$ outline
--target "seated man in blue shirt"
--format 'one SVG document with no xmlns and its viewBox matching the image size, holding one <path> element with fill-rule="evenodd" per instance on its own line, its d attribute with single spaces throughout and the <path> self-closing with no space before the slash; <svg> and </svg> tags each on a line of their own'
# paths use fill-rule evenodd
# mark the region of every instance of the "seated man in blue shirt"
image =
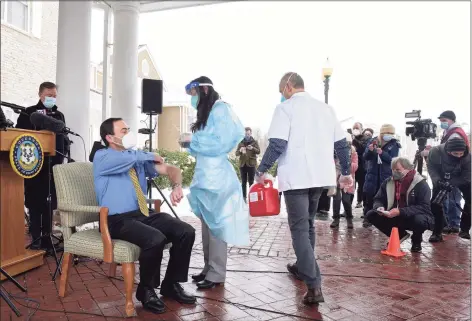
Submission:
<svg viewBox="0 0 472 321">
<path fill-rule="evenodd" d="M 102 123 L 100 129 L 100 135 L 106 147 L 97 151 L 93 157 L 94 181 L 96 193 L 99 205 L 109 209 L 108 226 L 111 238 L 124 240 L 137 245 L 141 248 L 140 262 L 140 282 L 137 288 L 136 297 L 142 303 L 144 308 L 156 313 L 161 313 L 165 311 L 164 303 L 157 297 L 154 289 L 160 285 L 160 269 L 164 247 L 168 242 L 172 243 L 167 271 L 162 283 L 160 292 L 163 296 L 172 298 L 181 303 L 192 304 L 196 302 L 195 297 L 186 293 L 178 282 L 187 282 L 191 253 L 195 238 L 195 231 L 192 226 L 165 213 L 149 213 L 144 193 L 146 189 L 146 177 L 155 177 L 159 175 L 167 175 L 173 184 L 173 190 L 171 194 L 171 201 L 174 206 L 183 198 L 181 183 L 182 179 L 180 169 L 170 165 L 165 164 L 160 156 L 154 153 L 143 152 L 130 149 L 135 142 L 126 123 L 120 118 L 109 118 Z"/>
</svg>

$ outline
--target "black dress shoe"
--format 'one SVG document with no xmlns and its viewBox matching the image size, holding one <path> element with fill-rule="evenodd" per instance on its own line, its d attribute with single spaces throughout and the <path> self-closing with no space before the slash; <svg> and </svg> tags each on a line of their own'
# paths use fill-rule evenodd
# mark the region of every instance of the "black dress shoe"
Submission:
<svg viewBox="0 0 472 321">
<path fill-rule="evenodd" d="M 429 242 L 434 243 L 438 242 L 442 242 L 443 240 L 442 234 L 432 234 L 429 239 Z"/>
<path fill-rule="evenodd" d="M 338 228 L 339 226 L 340 221 L 339 218 L 335 218 L 331 224 L 330 223 L 330 228 Z"/>
<path fill-rule="evenodd" d="M 287 265 L 287 269 L 290 274 L 296 278 L 296 279 L 301 281 L 302 279 L 299 273 L 298 268 L 295 264 L 288 263 Z"/>
<path fill-rule="evenodd" d="M 151 312 L 159 314 L 165 312 L 165 306 L 163 302 L 158 298 L 153 288 L 149 287 L 146 287 L 139 285 L 136 292 L 136 297 L 142 304 L 144 309 L 151 311 Z"/>
<path fill-rule="evenodd" d="M 206 275 L 201 273 L 200 274 L 196 274 L 191 276 L 192 280 L 196 282 L 200 282 L 204 280 L 205 280 Z"/>
<path fill-rule="evenodd" d="M 178 302 L 182 304 L 193 304 L 197 301 L 196 300 L 195 296 L 192 295 L 185 292 L 182 286 L 178 283 L 175 283 L 171 285 L 165 285 L 161 286 L 160 294 L 165 297 L 171 298 Z"/>
<path fill-rule="evenodd" d="M 308 290 L 304 296 L 303 301 L 303 303 L 308 305 L 317 304 L 324 302 L 324 298 L 322 294 L 321 289 L 308 289 Z"/>
<path fill-rule="evenodd" d="M 210 289 L 216 287 L 218 285 L 220 285 L 220 283 L 216 283 L 208 280 L 204 280 L 197 283 L 198 290 L 199 289 Z"/>
<path fill-rule="evenodd" d="M 464 239 L 468 239 L 470 240 L 471 238 L 470 233 L 467 231 L 460 231 L 458 235 L 460 237 Z"/>
<path fill-rule="evenodd" d="M 421 243 L 413 243 L 411 248 L 411 252 L 414 253 L 418 253 L 422 251 L 422 248 Z"/>
</svg>

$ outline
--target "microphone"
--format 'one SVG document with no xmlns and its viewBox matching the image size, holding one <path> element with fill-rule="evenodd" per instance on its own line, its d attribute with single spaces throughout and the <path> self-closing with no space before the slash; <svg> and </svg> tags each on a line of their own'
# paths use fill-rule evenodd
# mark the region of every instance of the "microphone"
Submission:
<svg viewBox="0 0 472 321">
<path fill-rule="evenodd" d="M 3 111 L 0 106 L 0 128 L 5 128 L 13 127 L 14 124 L 13 123 L 11 120 L 7 119 Z"/>
<path fill-rule="evenodd" d="M 64 134 L 71 134 L 76 136 L 80 136 L 80 135 L 72 131 L 67 127 L 66 128 L 64 122 L 61 121 L 49 116 L 47 116 L 39 112 L 33 112 L 30 117 L 30 120 L 33 125 L 40 128 L 51 131 L 55 133 Z"/>
<path fill-rule="evenodd" d="M 25 111 L 26 109 L 26 108 L 15 104 L 2 101 L 1 100 L 1 105 L 11 108 L 16 113 L 20 113 Z"/>
</svg>

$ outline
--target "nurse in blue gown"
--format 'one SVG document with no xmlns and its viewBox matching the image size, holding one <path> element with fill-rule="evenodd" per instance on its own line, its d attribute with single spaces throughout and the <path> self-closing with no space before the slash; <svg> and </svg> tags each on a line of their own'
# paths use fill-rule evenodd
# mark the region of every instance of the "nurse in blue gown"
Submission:
<svg viewBox="0 0 472 321">
<path fill-rule="evenodd" d="M 188 150 L 196 159 L 196 167 L 188 198 L 193 213 L 202 220 L 202 234 L 205 266 L 200 274 L 192 276 L 199 289 L 208 289 L 225 282 L 226 273 L 227 253 L 227 244 L 242 246 L 249 245 L 249 219 L 247 206 L 244 202 L 239 180 L 235 171 L 227 156 L 244 137 L 245 131 L 243 126 L 229 104 L 221 100 L 219 94 L 214 90 L 212 81 L 207 77 L 200 77 L 190 82 L 186 87 L 186 91 L 191 97 L 191 105 L 197 109 L 197 119 L 191 128 L 193 134 L 185 139 L 183 145 L 187 144 Z"/>
</svg>

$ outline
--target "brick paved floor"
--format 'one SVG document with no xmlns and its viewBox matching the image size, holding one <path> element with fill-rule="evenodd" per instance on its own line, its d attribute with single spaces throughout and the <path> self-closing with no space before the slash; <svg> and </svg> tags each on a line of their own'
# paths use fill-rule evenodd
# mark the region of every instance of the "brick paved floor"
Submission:
<svg viewBox="0 0 472 321">
<path fill-rule="evenodd" d="M 168 310 L 165 314 L 155 315 L 143 310 L 140 303 L 136 302 L 138 316 L 129 320 L 205 320 L 209 321 L 250 320 L 301 320 L 305 318 L 316 320 L 340 320 L 351 321 L 376 320 L 383 321 L 410 320 L 423 321 L 470 320 L 470 242 L 451 235 L 445 237 L 445 242 L 434 245 L 424 242 L 422 254 L 411 254 L 409 240 L 402 244 L 402 249 L 408 254 L 399 260 L 379 254 L 387 240 L 375 230 L 362 228 L 360 219 L 355 219 L 355 230 L 348 231 L 343 220 L 338 231 L 331 230 L 327 220 L 316 220 L 317 255 L 323 278 L 323 291 L 326 302 L 318 307 L 306 307 L 299 303 L 305 291 L 303 283 L 293 279 L 286 273 L 285 266 L 294 259 L 289 229 L 285 219 L 274 217 L 251 220 L 251 245 L 247 247 L 231 247 L 229 251 L 227 280 L 224 286 L 208 291 L 197 291 L 192 283 L 184 284 L 185 288 L 199 296 L 197 306 L 185 306 L 169 300 L 165 300 Z M 47 258 L 43 266 L 16 278 L 28 288 L 27 296 L 38 301 L 41 309 L 61 311 L 57 312 L 37 311 L 30 320 L 118 320 L 123 314 L 123 282 L 104 277 L 109 265 L 91 261 L 79 263 L 72 272 L 69 295 L 61 300 L 57 293 L 59 282 L 53 283 L 50 275 L 54 272 L 55 264 L 51 258 Z M 200 234 L 198 232 L 190 273 L 198 273 L 203 263 L 203 257 Z M 1 300 L 1 320 L 27 320 L 28 311 L 33 311 L 17 304 L 24 315 L 18 319 Z M 24 296 L 11 283 L 6 282 L 2 285 L 17 296 Z M 192 217 L 183 218 L 194 225 L 199 232 L 199 222 Z M 89 312 L 107 317 L 68 313 L 73 311 Z M 438 284 L 405 282 L 399 280 L 413 280 L 421 282 L 443 282 Z M 258 311 L 249 307 L 263 308 L 274 312 Z M 213 300 L 230 301 L 236 305 Z M 424 235 L 425 241 L 430 236 L 429 232 Z M 284 316 L 280 313 L 289 313 L 292 317 Z M 232 270 L 261 272 L 236 272 Z M 118 267 L 118 278 L 122 271 Z"/>
</svg>

